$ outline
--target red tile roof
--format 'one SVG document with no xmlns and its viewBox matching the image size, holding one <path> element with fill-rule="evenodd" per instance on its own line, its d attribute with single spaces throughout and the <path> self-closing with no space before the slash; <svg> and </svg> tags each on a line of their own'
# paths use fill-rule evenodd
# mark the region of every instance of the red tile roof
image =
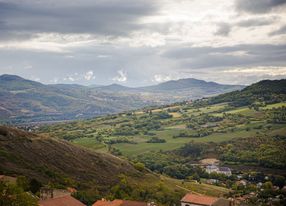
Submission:
<svg viewBox="0 0 286 206">
<path fill-rule="evenodd" d="M 42 206 L 85 206 L 85 205 L 71 196 L 69 195 L 67 195 L 65 196 L 43 200 L 39 201 L 39 205 Z"/>
<path fill-rule="evenodd" d="M 96 202 L 92 205 L 95 206 L 147 206 L 147 203 L 136 201 L 119 200 L 108 201 L 106 200 L 100 200 Z"/>
<path fill-rule="evenodd" d="M 108 201 L 104 200 L 98 200 L 100 201 L 96 201 L 93 205 L 94 206 L 121 206 L 121 205 L 123 201 L 121 200 Z"/>
<path fill-rule="evenodd" d="M 218 198 L 207 196 L 201 195 L 197 195 L 190 193 L 186 194 L 181 200 L 181 202 L 190 203 L 192 203 L 205 206 L 210 206 L 218 200 Z"/>
<path fill-rule="evenodd" d="M 124 200 L 122 206 L 147 206 L 147 203 L 143 202 L 135 201 L 128 201 Z"/>
</svg>

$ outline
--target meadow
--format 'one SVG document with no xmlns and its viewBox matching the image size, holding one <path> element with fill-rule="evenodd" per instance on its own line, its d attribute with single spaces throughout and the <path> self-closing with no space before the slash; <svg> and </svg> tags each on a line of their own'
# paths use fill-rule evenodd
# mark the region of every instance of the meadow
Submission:
<svg viewBox="0 0 286 206">
<path fill-rule="evenodd" d="M 269 104 L 259 108 L 259 111 L 249 107 L 231 107 L 226 103 L 203 106 L 195 106 L 191 103 L 185 103 L 156 108 L 147 108 L 139 110 L 82 121 L 78 121 L 42 127 L 40 133 L 47 133 L 68 140 L 78 145 L 89 148 L 96 151 L 107 152 L 110 148 L 114 148 L 126 157 L 136 156 L 149 151 L 170 151 L 181 147 L 185 144 L 191 142 L 224 142 L 236 138 L 246 138 L 261 135 L 281 135 L 286 134 L 286 123 L 277 124 L 270 121 L 270 117 L 273 109 L 280 108 L 286 105 L 285 101 L 280 103 Z M 153 137 L 164 141 L 158 142 L 150 142 Z M 196 123 L 190 126 L 189 123 Z"/>
</svg>

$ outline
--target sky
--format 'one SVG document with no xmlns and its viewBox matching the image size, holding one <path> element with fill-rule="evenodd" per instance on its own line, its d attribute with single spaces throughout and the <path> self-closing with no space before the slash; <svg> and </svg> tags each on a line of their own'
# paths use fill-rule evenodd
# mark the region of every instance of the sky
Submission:
<svg viewBox="0 0 286 206">
<path fill-rule="evenodd" d="M 279 79 L 286 78 L 286 0 L 218 0 L 214 1 L 206 0 L 0 0 L 0 74 L 12 74 L 19 75 L 25 78 L 48 84 L 64 83 L 71 84 L 96 85 L 104 85 L 116 83 L 132 87 L 150 85 L 182 78 L 194 78 L 228 84 L 249 84 L 264 79 Z"/>
</svg>

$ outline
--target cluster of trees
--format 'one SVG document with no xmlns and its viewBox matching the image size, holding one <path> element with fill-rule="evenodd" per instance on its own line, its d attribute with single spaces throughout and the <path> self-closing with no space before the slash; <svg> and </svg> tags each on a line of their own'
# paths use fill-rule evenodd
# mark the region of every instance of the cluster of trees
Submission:
<svg viewBox="0 0 286 206">
<path fill-rule="evenodd" d="M 20 187 L 16 185 L 10 184 L 6 182 L 1 182 L 0 180 L 0 205 L 7 206 L 21 206 L 38 206 L 38 203 L 36 198 L 35 198 L 30 194 L 26 192 Z"/>
<path fill-rule="evenodd" d="M 203 113 L 198 116 L 195 116 L 193 115 L 187 119 L 188 121 L 187 127 L 191 129 L 196 129 L 200 128 L 201 125 L 204 125 L 211 122 L 211 123 L 218 122 L 222 121 L 224 119 L 223 117 L 215 116 Z"/>
<path fill-rule="evenodd" d="M 154 119 L 165 119 L 172 118 L 172 115 L 165 111 L 161 111 L 161 112 L 156 113 L 152 115 Z"/>
<path fill-rule="evenodd" d="M 167 140 L 156 137 L 150 137 L 152 138 L 148 140 L 147 143 L 165 143 L 166 141 Z"/>
<path fill-rule="evenodd" d="M 206 145 L 208 144 L 200 143 L 196 143 L 192 141 L 192 142 L 186 144 L 180 148 L 174 151 L 174 153 L 179 155 L 183 157 L 187 157 L 198 158 L 202 156 L 206 150 L 208 146 Z"/>
<path fill-rule="evenodd" d="M 25 177 L 21 176 L 17 178 L 16 184 L 8 183 L 10 182 L 0 181 L 0 205 L 7 206 L 38 206 L 38 201 L 36 197 L 35 196 L 38 192 L 41 186 L 41 185 L 38 181 L 34 179 L 29 180 Z"/>
<path fill-rule="evenodd" d="M 178 132 L 180 133 L 176 135 L 173 135 L 173 138 L 187 138 L 191 137 L 191 134 L 187 131 L 180 131 L 182 132 Z"/>
<path fill-rule="evenodd" d="M 167 152 L 149 152 L 139 155 L 136 160 L 143 163 L 147 168 L 155 172 L 163 174 L 179 179 L 186 179 L 190 177 L 198 177 L 203 176 L 204 172 L 201 168 L 191 165 L 194 161 L 201 157 L 205 150 L 206 146 L 205 144 L 191 142 L 191 143 L 187 144 L 181 148 L 173 151 Z"/>
<path fill-rule="evenodd" d="M 133 127 L 136 129 L 145 130 L 143 131 L 153 130 L 157 130 L 161 128 L 161 124 L 160 121 L 153 120 L 152 118 L 145 118 L 147 119 L 142 119 L 134 122 Z"/>
<path fill-rule="evenodd" d="M 284 138 L 280 138 L 278 139 L 274 137 L 252 137 L 250 138 L 243 138 L 233 139 L 230 143 L 226 144 L 221 144 L 218 149 L 219 149 L 220 159 L 228 162 L 235 163 L 233 162 L 239 163 L 254 164 L 270 168 L 279 168 L 286 169 L 286 142 Z"/>
<path fill-rule="evenodd" d="M 190 137 L 196 137 L 194 138 L 204 137 L 209 135 L 213 133 L 213 130 L 212 129 L 204 128 L 203 128 L 198 130 L 197 129 L 196 133 L 190 135 Z"/>
<path fill-rule="evenodd" d="M 112 200 L 117 199 L 132 200 L 148 202 L 155 202 L 159 205 L 177 205 L 180 203 L 179 201 L 184 194 L 182 191 L 176 190 L 172 190 L 164 184 L 158 181 L 158 183 L 151 183 L 148 181 L 153 181 L 153 179 L 149 180 L 149 179 L 143 181 L 142 184 L 136 184 L 129 180 L 128 176 L 122 174 L 119 175 L 119 179 L 118 183 L 114 185 L 109 189 L 107 194 L 100 192 L 95 188 L 88 190 L 80 190 L 73 194 L 75 198 L 88 205 L 92 205 L 95 201 L 105 197 L 105 199 Z M 141 171 L 145 169 L 143 164 L 137 162 L 134 166 Z"/>
<path fill-rule="evenodd" d="M 139 134 L 139 131 L 130 125 L 125 125 L 121 126 L 119 128 L 115 128 L 113 132 L 113 135 L 118 136 L 130 136 L 134 135 Z"/>
<path fill-rule="evenodd" d="M 119 183 L 112 187 L 109 194 L 106 198 L 109 199 L 115 199 L 136 200 L 148 202 L 156 202 L 157 204 L 172 205 L 177 205 L 180 203 L 179 201 L 183 195 L 183 193 L 179 191 L 173 190 L 171 190 L 163 184 L 159 183 L 151 187 L 148 183 L 147 185 L 143 184 L 137 185 L 135 186 L 130 183 L 125 175 L 120 175 L 120 179 Z"/>
<path fill-rule="evenodd" d="M 286 123 L 286 107 L 282 107 L 278 108 L 275 108 L 271 110 L 268 112 L 269 116 L 269 118 L 268 122 L 270 123 L 274 123 L 279 124 Z"/>
<path fill-rule="evenodd" d="M 211 174 L 206 173 L 205 170 L 198 166 L 192 164 L 196 158 L 200 153 L 198 148 L 194 147 L 195 151 L 193 152 L 190 151 L 186 153 L 182 151 L 175 151 L 179 154 L 175 154 L 174 152 L 150 152 L 137 156 L 137 160 L 143 163 L 145 167 L 157 173 L 163 174 L 177 179 L 182 179 L 195 180 L 200 181 L 201 178 L 207 178 L 222 180 L 227 180 L 228 178 L 227 176 L 220 174 L 213 173 Z M 182 154 L 187 156 L 180 156 L 179 153 L 182 152 L 184 153 Z M 190 156 L 186 155 L 190 153 Z"/>
</svg>

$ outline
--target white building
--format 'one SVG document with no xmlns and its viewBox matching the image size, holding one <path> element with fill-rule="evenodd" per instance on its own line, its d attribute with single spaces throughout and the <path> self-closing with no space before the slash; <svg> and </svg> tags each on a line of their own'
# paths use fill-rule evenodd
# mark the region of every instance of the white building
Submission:
<svg viewBox="0 0 286 206">
<path fill-rule="evenodd" d="M 219 170 L 219 167 L 215 165 L 209 165 L 207 166 L 206 167 L 206 171 L 208 174 L 216 172 L 216 174 Z"/>
<path fill-rule="evenodd" d="M 232 174 L 231 170 L 229 169 L 231 168 L 225 167 L 219 167 L 215 165 L 207 165 L 205 171 L 209 174 L 214 173 L 223 174 L 227 176 L 231 176 Z"/>
<path fill-rule="evenodd" d="M 231 168 L 225 167 L 220 167 L 218 173 L 223 174 L 227 176 L 231 176 L 232 174 L 231 170 L 229 169 Z"/>
</svg>

